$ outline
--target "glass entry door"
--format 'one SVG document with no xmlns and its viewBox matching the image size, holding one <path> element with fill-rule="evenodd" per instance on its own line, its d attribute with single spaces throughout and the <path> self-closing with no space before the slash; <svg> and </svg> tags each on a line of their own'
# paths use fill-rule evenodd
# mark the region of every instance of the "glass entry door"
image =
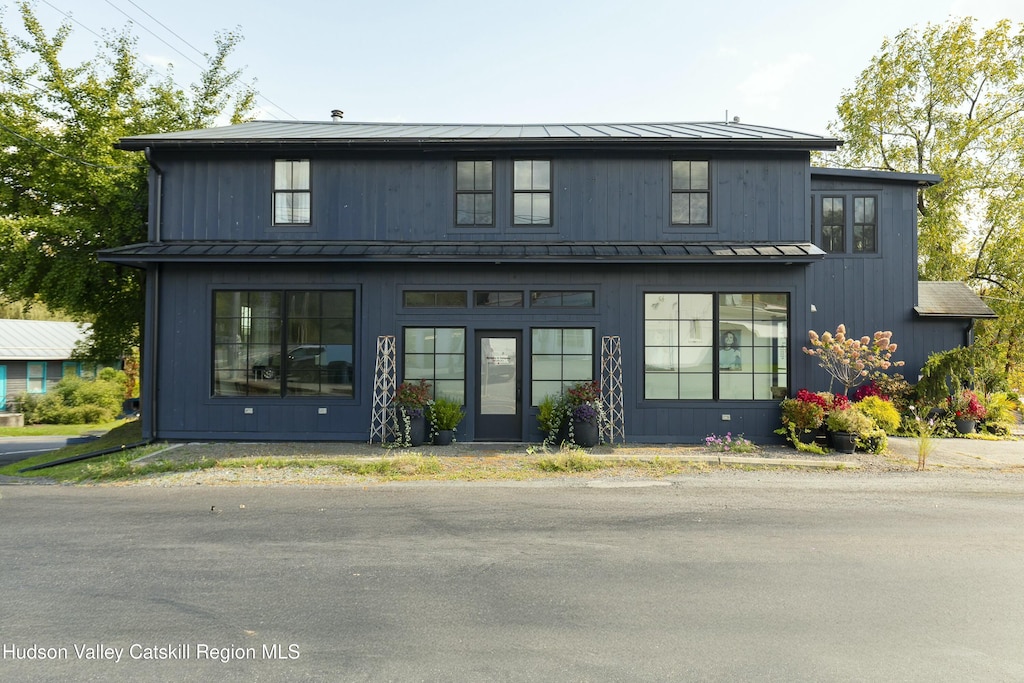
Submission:
<svg viewBox="0 0 1024 683">
<path fill-rule="evenodd" d="M 522 376 L 521 359 L 522 333 L 518 331 L 477 331 L 476 336 L 477 365 L 476 394 L 475 439 L 483 441 L 522 441 Z"/>
</svg>

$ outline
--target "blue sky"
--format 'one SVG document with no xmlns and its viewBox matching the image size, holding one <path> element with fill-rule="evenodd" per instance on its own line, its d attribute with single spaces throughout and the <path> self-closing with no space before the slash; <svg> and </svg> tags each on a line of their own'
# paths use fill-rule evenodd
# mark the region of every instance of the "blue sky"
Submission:
<svg viewBox="0 0 1024 683">
<path fill-rule="evenodd" d="M 843 90 L 851 87 L 885 38 L 915 25 L 945 22 L 949 17 L 974 16 L 983 28 L 1002 18 L 1024 23 L 1024 4 L 1017 0 L 968 0 L 823 2 L 818 0 L 700 2 L 657 0 L 563 0 L 500 2 L 453 0 L 412 1 L 193 0 L 35 0 L 37 15 L 52 32 L 67 13 L 76 21 L 66 54 L 71 60 L 94 56 L 99 32 L 132 24 L 142 59 L 163 73 L 170 63 L 179 85 L 193 81 L 200 51 L 212 51 L 215 31 L 238 28 L 245 38 L 232 59 L 261 94 L 257 119 L 328 120 L 331 109 L 342 108 L 348 121 L 487 123 L 717 121 L 738 115 L 744 122 L 824 134 Z M 11 0 L 0 0 L 6 25 L 12 29 L 20 23 Z"/>
</svg>

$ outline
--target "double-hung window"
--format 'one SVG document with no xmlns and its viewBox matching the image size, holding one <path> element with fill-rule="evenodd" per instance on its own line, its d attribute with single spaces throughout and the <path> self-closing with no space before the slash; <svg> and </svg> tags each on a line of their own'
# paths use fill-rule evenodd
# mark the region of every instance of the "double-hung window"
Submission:
<svg viewBox="0 0 1024 683">
<path fill-rule="evenodd" d="M 43 362 L 27 362 L 27 392 L 31 394 L 39 394 L 46 393 L 47 369 L 47 363 Z"/>
<path fill-rule="evenodd" d="M 841 253 L 845 251 L 845 197 L 822 197 L 821 245 L 823 250 L 829 253 Z"/>
<path fill-rule="evenodd" d="M 513 225 L 551 225 L 551 162 L 547 160 L 515 160 L 513 164 Z"/>
<path fill-rule="evenodd" d="M 671 213 L 673 225 L 710 225 L 710 169 L 708 161 L 672 161 L 672 192 Z"/>
<path fill-rule="evenodd" d="M 489 160 L 465 160 L 456 162 L 456 226 L 493 226 L 493 162 Z"/>
<path fill-rule="evenodd" d="M 867 196 L 855 196 L 853 200 L 853 253 L 873 253 L 877 251 L 876 239 L 877 235 L 877 221 L 876 198 Z"/>
<path fill-rule="evenodd" d="M 307 159 L 278 159 L 274 165 L 274 192 L 273 197 L 275 225 L 308 225 L 311 221 L 310 164 Z"/>
</svg>

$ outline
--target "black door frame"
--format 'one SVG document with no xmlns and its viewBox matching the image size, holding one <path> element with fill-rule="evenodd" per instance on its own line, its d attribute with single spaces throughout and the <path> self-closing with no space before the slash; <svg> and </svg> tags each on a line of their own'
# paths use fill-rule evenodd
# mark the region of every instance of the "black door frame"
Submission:
<svg viewBox="0 0 1024 683">
<path fill-rule="evenodd" d="M 524 353 L 523 340 L 524 334 L 521 329 L 476 329 L 474 336 L 474 347 L 476 359 L 475 368 L 471 375 L 473 377 L 475 402 L 474 419 L 475 424 L 474 439 L 484 441 L 498 441 L 521 442 L 523 438 L 523 365 Z M 514 382 L 515 414 L 482 414 L 483 366 L 486 356 L 482 348 L 482 340 L 492 338 L 515 340 L 516 350 L 514 366 L 510 380 Z"/>
</svg>

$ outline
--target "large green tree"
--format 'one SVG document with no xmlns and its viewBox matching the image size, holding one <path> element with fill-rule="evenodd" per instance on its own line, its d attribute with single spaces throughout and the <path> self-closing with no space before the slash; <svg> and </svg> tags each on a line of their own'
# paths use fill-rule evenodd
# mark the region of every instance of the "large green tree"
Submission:
<svg viewBox="0 0 1024 683">
<path fill-rule="evenodd" d="M 0 12 L 0 287 L 4 298 L 42 301 L 47 307 L 93 324 L 91 357 L 113 359 L 138 343 L 143 310 L 143 273 L 96 261 L 98 249 L 147 240 L 147 165 L 141 155 L 117 150 L 112 145 L 123 136 L 207 127 L 222 115 L 234 123 L 244 120 L 253 106 L 254 90 L 242 83 L 240 72 L 227 68 L 227 60 L 240 38 L 236 31 L 219 34 L 197 82 L 185 90 L 174 83 L 173 72 L 160 78 L 138 60 L 135 39 L 127 29 L 107 35 L 95 57 L 80 64 L 64 65 L 61 52 L 72 30 L 67 22 L 48 34 L 26 1 L 16 4 L 21 31 L 13 30 L 12 18 Z"/>
<path fill-rule="evenodd" d="M 846 144 L 826 159 L 827 163 L 850 167 L 939 174 L 942 184 L 919 191 L 919 271 L 924 280 L 965 280 L 974 286 L 1001 318 L 980 326 L 980 337 L 1007 354 L 1008 366 L 1022 367 L 1024 347 L 1018 340 L 1024 331 L 1024 70 L 1024 26 L 1004 20 L 985 30 L 976 30 L 974 19 L 966 18 L 909 29 L 883 42 L 880 50 L 850 90 L 844 91 L 837 109 L 839 118 L 829 129 Z"/>
</svg>

